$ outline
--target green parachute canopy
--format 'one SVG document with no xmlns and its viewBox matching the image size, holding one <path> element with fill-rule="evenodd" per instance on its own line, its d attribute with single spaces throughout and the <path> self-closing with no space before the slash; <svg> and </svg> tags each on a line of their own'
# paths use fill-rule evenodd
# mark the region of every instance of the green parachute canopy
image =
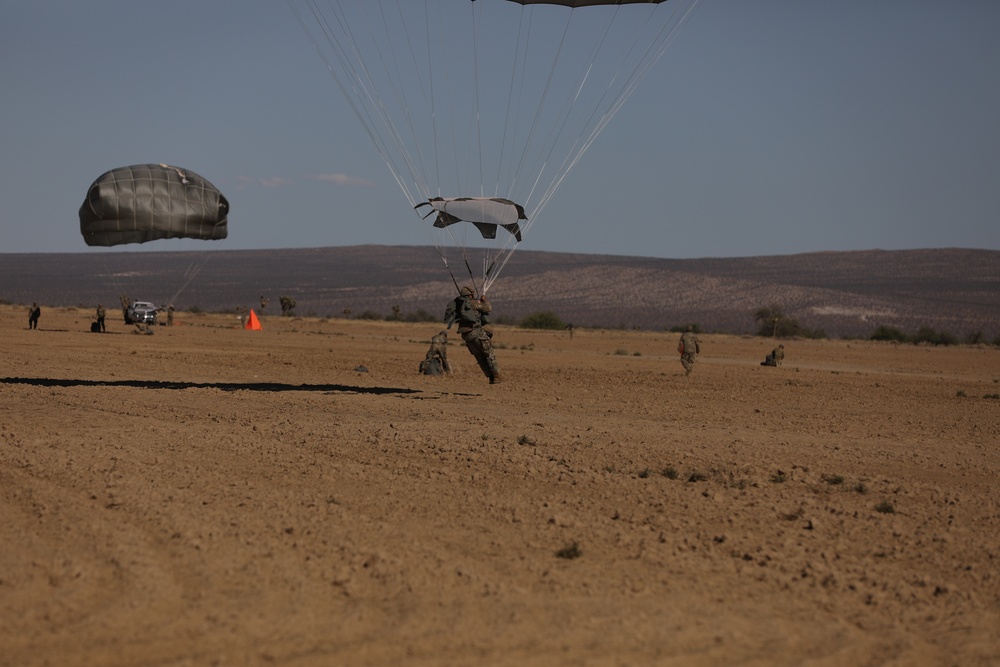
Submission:
<svg viewBox="0 0 1000 667">
<path fill-rule="evenodd" d="M 81 233 L 88 246 L 112 246 L 173 238 L 215 240 L 226 239 L 229 202 L 215 186 L 194 172 L 163 164 L 144 164 L 117 168 L 106 172 L 93 182 L 79 211 Z"/>
</svg>

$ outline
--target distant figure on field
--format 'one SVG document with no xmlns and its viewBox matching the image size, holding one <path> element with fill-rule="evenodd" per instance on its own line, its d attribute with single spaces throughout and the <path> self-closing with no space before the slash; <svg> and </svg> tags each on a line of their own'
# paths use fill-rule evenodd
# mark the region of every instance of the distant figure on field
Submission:
<svg viewBox="0 0 1000 667">
<path fill-rule="evenodd" d="M 106 310 L 100 302 L 96 310 L 96 321 L 97 327 L 96 331 L 103 333 L 106 332 L 105 324 Z"/>
<path fill-rule="evenodd" d="M 451 373 L 451 366 L 447 359 L 447 352 L 446 347 L 448 343 L 447 330 L 443 330 L 432 337 L 430 347 L 419 367 L 420 372 L 426 375 L 440 375 L 443 373 Z"/>
<path fill-rule="evenodd" d="M 174 307 L 172 304 L 167 307 L 167 326 L 173 326 Z"/>
<path fill-rule="evenodd" d="M 678 344 L 678 351 L 682 365 L 685 370 L 685 375 L 690 375 L 697 356 L 700 352 L 700 342 L 694 332 L 694 326 L 688 325 L 687 329 L 682 335 Z"/>
<path fill-rule="evenodd" d="M 119 297 L 125 324 L 130 324 L 128 313 L 128 309 L 131 302 L 127 295 L 122 294 Z"/>
<path fill-rule="evenodd" d="M 38 320 L 39 320 L 41 311 L 39 306 L 38 306 L 37 302 L 34 302 L 29 310 L 28 318 L 29 324 L 29 329 L 37 329 Z"/>
<path fill-rule="evenodd" d="M 765 359 L 761 364 L 763 366 L 779 366 L 782 364 L 784 357 L 784 349 L 783 344 L 779 344 L 776 348 L 773 349 L 771 353 L 767 355 Z"/>
<path fill-rule="evenodd" d="M 474 289 L 469 286 L 461 287 L 459 296 L 452 300 L 447 307 L 444 320 L 449 330 L 454 322 L 458 322 L 458 332 L 477 361 L 484 374 L 492 384 L 502 381 L 497 365 L 491 340 L 494 332 L 488 325 L 493 307 L 484 295 L 476 297 Z"/>
</svg>

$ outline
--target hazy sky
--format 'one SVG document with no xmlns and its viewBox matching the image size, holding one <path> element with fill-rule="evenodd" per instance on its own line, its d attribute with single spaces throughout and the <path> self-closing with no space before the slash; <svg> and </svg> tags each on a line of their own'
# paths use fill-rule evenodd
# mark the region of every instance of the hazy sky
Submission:
<svg viewBox="0 0 1000 667">
<path fill-rule="evenodd" d="M 840 250 L 957 247 L 1000 249 L 1000 4 L 991 0 L 704 0 L 669 51 L 567 179 L 520 247 L 524 249 L 674 258 L 742 256 Z M 159 161 L 189 168 L 216 184 L 231 200 L 230 235 L 217 249 L 261 249 L 375 244 L 428 245 L 427 237 L 285 1 L 201 0 L 5 0 L 0 7 L 0 201 L 0 252 L 84 252 L 76 213 L 92 180 L 112 167 Z"/>
</svg>

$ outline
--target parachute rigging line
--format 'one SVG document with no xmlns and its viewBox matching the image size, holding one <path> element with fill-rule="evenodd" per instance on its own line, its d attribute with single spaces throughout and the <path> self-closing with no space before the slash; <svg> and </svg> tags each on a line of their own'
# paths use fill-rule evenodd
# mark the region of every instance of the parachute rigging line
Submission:
<svg viewBox="0 0 1000 667">
<path fill-rule="evenodd" d="M 702 0 L 537 0 L 285 0 L 412 209 L 435 198 L 500 198 L 519 203 L 528 212 L 519 229 L 525 235 L 537 224 L 559 187 L 674 39 Z M 487 292 L 519 245 L 517 236 L 502 234 L 482 239 L 467 227 L 483 228 L 477 223 L 436 227 L 417 217 L 448 268 L 448 253 L 457 251 L 471 274 L 471 251 L 483 251 L 482 293 Z"/>
</svg>

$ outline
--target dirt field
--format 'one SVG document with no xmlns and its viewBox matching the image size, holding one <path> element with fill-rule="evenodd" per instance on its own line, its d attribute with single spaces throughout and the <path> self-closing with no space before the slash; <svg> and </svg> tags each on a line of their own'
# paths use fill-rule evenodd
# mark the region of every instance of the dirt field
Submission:
<svg viewBox="0 0 1000 667">
<path fill-rule="evenodd" d="M 933 348 L 844 341 L 787 341 L 784 367 L 759 367 L 773 341 L 706 334 L 694 374 L 684 378 L 673 334 L 626 331 L 541 332 L 498 327 L 496 353 L 509 381 L 490 387 L 463 346 L 449 346 L 456 373 L 446 379 L 415 373 L 437 325 L 264 317 L 262 332 L 243 331 L 233 316 L 178 314 L 176 326 L 137 336 L 114 316 L 105 335 L 89 333 L 91 311 L 44 308 L 38 331 L 27 330 L 27 308 L 4 305 L 0 318 L 0 666 L 396 665 L 811 665 L 998 665 L 1000 653 L 1000 350 L 986 347 Z"/>
</svg>

